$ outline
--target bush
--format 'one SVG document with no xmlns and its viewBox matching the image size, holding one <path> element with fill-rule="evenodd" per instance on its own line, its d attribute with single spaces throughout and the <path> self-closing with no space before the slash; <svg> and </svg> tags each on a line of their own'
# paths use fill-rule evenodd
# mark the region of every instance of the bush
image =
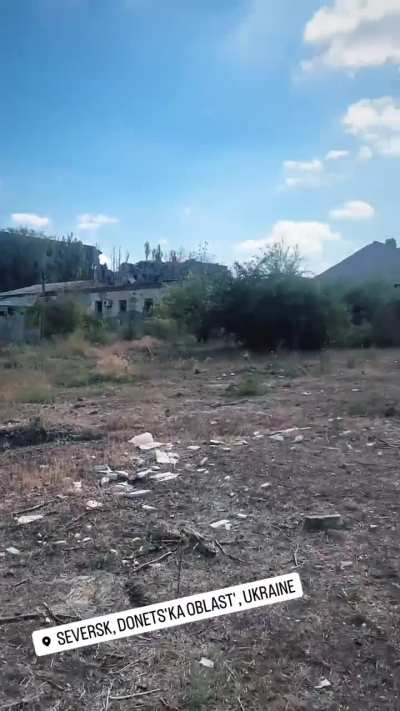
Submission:
<svg viewBox="0 0 400 711">
<path fill-rule="evenodd" d="M 233 335 L 246 346 L 255 349 L 275 349 L 279 348 L 313 350 L 321 348 L 327 341 L 326 319 L 322 301 L 315 286 L 310 280 L 297 276 L 278 275 L 265 278 L 255 277 L 247 277 L 233 281 L 221 296 L 218 308 L 218 317 L 226 333 Z"/>
<path fill-rule="evenodd" d="M 30 310 L 29 315 L 31 320 L 35 325 L 40 327 L 42 335 L 47 338 L 59 335 L 66 335 L 71 333 L 79 328 L 82 322 L 83 316 L 83 311 L 77 304 L 71 301 L 59 302 L 50 302 L 38 303 Z"/>
<path fill-rule="evenodd" d="M 173 319 L 161 318 L 151 318 L 153 319 L 146 320 L 143 325 L 143 331 L 145 335 L 151 336 L 160 340 L 170 341 L 174 341 L 178 338 L 179 332 L 179 327 L 177 322 Z"/>
</svg>

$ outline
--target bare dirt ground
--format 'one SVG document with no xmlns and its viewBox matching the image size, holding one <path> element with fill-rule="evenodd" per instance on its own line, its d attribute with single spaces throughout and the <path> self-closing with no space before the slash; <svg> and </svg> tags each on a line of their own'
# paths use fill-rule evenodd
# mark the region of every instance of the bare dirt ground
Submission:
<svg viewBox="0 0 400 711">
<path fill-rule="evenodd" d="M 0 709 L 102 710 L 275 711 L 368 711 L 400 709 L 400 576 L 399 543 L 400 353 L 389 352 L 283 358 L 269 357 L 246 360 L 239 354 L 214 355 L 208 359 L 168 361 L 143 362 L 137 382 L 128 386 L 108 384 L 87 389 L 72 388 L 58 393 L 54 403 L 5 406 L 1 408 L 0 453 L 0 596 Z M 203 592 L 295 571 L 301 576 L 305 596 L 299 600 L 45 657 L 35 657 L 31 631 L 71 619 L 82 619 L 176 598 Z M 114 482 L 101 486 L 96 466 L 105 465 L 133 474 L 155 463 L 154 453 L 141 454 L 127 440 L 147 430 L 181 456 L 175 470 L 180 476 L 164 483 L 147 478 L 134 482 L 125 490 L 150 489 L 146 495 L 130 497 Z M 345 526 L 340 530 L 312 533 L 302 529 L 306 513 L 341 513 Z M 215 557 L 206 557 L 197 546 L 176 539 L 171 531 L 189 525 L 208 540 L 220 542 Z M 247 397 L 242 385 L 249 374 L 256 379 L 262 394 Z M 44 516 L 26 525 L 16 522 L 23 511 Z M 296 427 L 306 429 L 284 434 L 282 442 L 271 438 L 271 433 Z M 211 528 L 211 522 L 228 519 L 231 530 Z M 214 662 L 214 668 L 205 668 L 199 663 L 203 656 Z M 158 562 L 136 569 L 170 551 L 171 555 Z M 99 509 L 87 509 L 90 499 L 103 504 Z M 37 433 L 23 438 L 26 425 Z"/>
</svg>

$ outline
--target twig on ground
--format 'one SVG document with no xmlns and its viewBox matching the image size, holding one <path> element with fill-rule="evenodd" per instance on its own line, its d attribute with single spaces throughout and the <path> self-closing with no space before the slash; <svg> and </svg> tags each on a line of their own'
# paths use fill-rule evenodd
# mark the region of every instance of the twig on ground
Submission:
<svg viewBox="0 0 400 711">
<path fill-rule="evenodd" d="M 134 698 L 159 692 L 162 689 L 155 689 L 153 690 L 145 691 L 141 692 L 133 693 L 135 694 L 116 696 L 110 696 L 109 699 L 112 700 L 122 700 Z"/>
<path fill-rule="evenodd" d="M 19 515 L 33 511 L 48 505 L 51 503 L 53 503 L 59 499 L 54 498 L 50 500 L 22 510 L 12 512 L 14 516 Z"/>
<path fill-rule="evenodd" d="M 110 700 L 110 696 L 113 682 L 112 681 L 108 689 L 105 706 L 104 711 L 108 711 L 109 704 Z"/>
<path fill-rule="evenodd" d="M 181 576 L 183 557 L 183 546 L 181 541 L 178 547 L 179 554 L 178 552 L 178 567 L 177 584 L 177 588 L 176 595 L 179 596 L 180 590 Z"/>
<path fill-rule="evenodd" d="M 0 625 L 5 624 L 23 621 L 34 620 L 39 619 L 44 617 L 44 612 L 38 612 L 36 613 L 29 613 L 17 615 L 8 616 L 4 617 L 0 617 Z"/>
<path fill-rule="evenodd" d="M 241 710 L 241 711 L 245 711 L 244 707 L 241 701 L 240 697 L 237 697 L 237 699 L 239 706 Z"/>
<path fill-rule="evenodd" d="M 30 581 L 29 580 L 28 578 L 25 578 L 14 585 L 14 588 L 16 588 L 23 584 Z"/>
<path fill-rule="evenodd" d="M 213 539 L 215 544 L 223 554 L 224 555 L 232 560 L 236 562 L 241 562 L 239 563 L 245 564 L 245 561 L 228 553 L 224 550 L 222 546 L 217 539 Z"/>
<path fill-rule="evenodd" d="M 144 569 L 154 564 L 159 562 L 173 554 L 174 551 L 168 551 L 168 552 L 157 558 L 142 564 L 133 570 L 132 572 L 136 573 L 143 569 Z"/>
</svg>

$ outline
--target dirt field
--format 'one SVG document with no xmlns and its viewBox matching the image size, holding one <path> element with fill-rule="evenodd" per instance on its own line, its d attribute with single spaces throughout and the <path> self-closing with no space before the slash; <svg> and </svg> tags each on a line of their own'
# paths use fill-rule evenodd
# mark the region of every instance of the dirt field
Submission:
<svg viewBox="0 0 400 711">
<path fill-rule="evenodd" d="M 203 353 L 196 358 L 140 360 L 134 382 L 60 388 L 48 402 L 2 402 L 0 438 L 1 493 L 0 566 L 0 708 L 106 711 L 136 709 L 214 711 L 371 711 L 400 709 L 400 577 L 399 544 L 400 352 L 345 353 L 305 357 L 245 359 L 241 353 Z M 305 593 L 303 599 L 40 658 L 34 652 L 30 633 L 36 629 L 292 572 L 299 572 Z M 142 453 L 128 439 L 148 431 L 180 456 L 172 471 L 180 476 L 164 482 L 134 474 L 156 465 L 154 451 Z M 318 512 L 341 514 L 343 528 L 313 533 L 302 529 L 305 515 Z M 100 465 L 128 472 L 132 482 L 101 482 Z M 18 523 L 18 517 L 33 514 L 44 516 L 30 523 Z M 216 554 L 207 556 L 198 541 L 205 542 Z M 202 656 L 214 662 L 213 669 L 201 665 Z M 227 519 L 227 530 L 209 524 Z M 274 432 L 299 428 L 272 440 Z M 87 508 L 91 500 L 101 503 L 100 508 Z M 181 531 L 195 530 L 197 541 Z M 139 490 L 149 490 L 147 494 L 129 496 Z M 160 465 L 159 473 L 172 467 Z"/>
</svg>

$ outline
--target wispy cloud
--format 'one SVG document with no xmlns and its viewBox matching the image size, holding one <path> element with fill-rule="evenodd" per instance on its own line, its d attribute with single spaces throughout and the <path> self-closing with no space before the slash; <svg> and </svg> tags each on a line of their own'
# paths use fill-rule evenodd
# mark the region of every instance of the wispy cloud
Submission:
<svg viewBox="0 0 400 711">
<path fill-rule="evenodd" d="M 46 216 L 41 216 L 34 213 L 13 213 L 11 216 L 12 221 L 16 224 L 20 226 L 29 227 L 35 229 L 43 229 L 49 226 L 51 222 L 50 218 Z"/>
<path fill-rule="evenodd" d="M 343 205 L 335 209 L 331 210 L 330 215 L 331 219 L 336 220 L 361 221 L 372 219 L 376 214 L 375 208 L 367 202 L 357 200 L 355 201 L 348 201 Z"/>
<path fill-rule="evenodd" d="M 317 159 L 306 161 L 302 161 L 286 160 L 283 164 L 283 169 L 286 175 L 285 178 L 285 185 L 290 188 L 301 187 L 316 187 L 320 185 L 325 168 L 323 162 Z"/>
<path fill-rule="evenodd" d="M 106 225 L 110 225 L 119 223 L 119 219 L 114 217 L 108 216 L 104 214 L 96 214 L 86 213 L 78 216 L 78 220 L 77 229 L 82 230 L 88 230 L 95 231 L 102 227 Z"/>
<path fill-rule="evenodd" d="M 330 150 L 325 157 L 325 160 L 330 161 L 335 161 L 343 159 L 349 157 L 350 153 L 346 150 Z"/>
</svg>

